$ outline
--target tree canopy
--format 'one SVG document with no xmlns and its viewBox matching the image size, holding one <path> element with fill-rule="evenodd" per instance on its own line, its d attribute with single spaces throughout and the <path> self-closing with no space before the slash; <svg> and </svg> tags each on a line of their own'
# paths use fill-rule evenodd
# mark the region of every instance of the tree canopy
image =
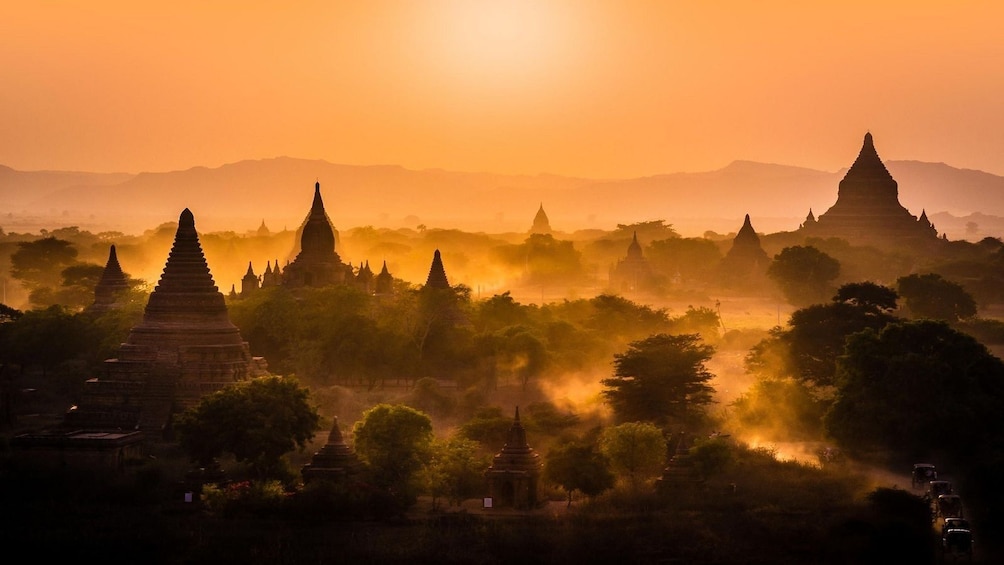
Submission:
<svg viewBox="0 0 1004 565">
<path fill-rule="evenodd" d="M 405 405 L 378 404 L 364 412 L 362 419 L 353 427 L 354 445 L 357 455 L 368 464 L 377 485 L 396 494 L 404 505 L 413 503 L 419 489 L 418 472 L 431 460 L 433 433 L 431 419 L 426 414 Z"/>
<path fill-rule="evenodd" d="M 948 454 L 959 462 L 967 460 L 974 453 L 995 447 L 1000 449 L 1004 431 L 1004 420 L 1000 408 L 1004 400 L 1004 363 L 973 338 L 953 329 L 943 322 L 924 320 L 892 323 L 881 330 L 867 330 L 849 337 L 845 354 L 838 363 L 836 400 L 825 418 L 826 429 L 849 451 L 888 450 L 911 456 L 928 456 L 933 453 Z"/>
<path fill-rule="evenodd" d="M 793 306 L 804 306 L 827 301 L 832 294 L 831 284 L 840 275 L 840 264 L 836 259 L 812 246 L 793 246 L 784 248 L 773 260 L 767 270 L 767 276 L 775 281 L 786 298 Z"/>
<path fill-rule="evenodd" d="M 595 496 L 613 487 L 615 478 L 610 469 L 609 460 L 592 444 L 573 441 L 556 446 L 548 452 L 544 467 L 545 478 L 565 490 L 568 495 L 568 506 L 571 505 L 573 493 L 579 491 L 588 496 Z"/>
<path fill-rule="evenodd" d="M 193 460 L 205 466 L 224 453 L 232 453 L 237 461 L 248 463 L 261 479 L 273 477 L 283 472 L 281 463 L 284 455 L 296 448 L 304 449 L 319 427 L 320 418 L 315 407 L 309 404 L 309 390 L 299 386 L 295 379 L 276 376 L 267 376 L 237 383 L 204 397 L 197 406 L 183 413 L 175 424 L 180 444 Z"/>
<path fill-rule="evenodd" d="M 906 307 L 914 317 L 944 320 L 950 322 L 955 322 L 975 316 L 977 312 L 976 303 L 970 294 L 960 285 L 946 279 L 935 273 L 913 274 L 899 278 L 897 282 L 899 293 L 904 299 Z"/>
<path fill-rule="evenodd" d="M 698 334 L 657 334 L 642 340 L 630 343 L 627 351 L 614 356 L 615 376 L 601 380 L 605 388 L 601 393 L 622 421 L 646 421 L 661 424 L 690 421 L 712 400 L 713 388 L 707 384 L 713 376 L 704 365 L 711 357 L 715 348 L 702 342 Z"/>
</svg>

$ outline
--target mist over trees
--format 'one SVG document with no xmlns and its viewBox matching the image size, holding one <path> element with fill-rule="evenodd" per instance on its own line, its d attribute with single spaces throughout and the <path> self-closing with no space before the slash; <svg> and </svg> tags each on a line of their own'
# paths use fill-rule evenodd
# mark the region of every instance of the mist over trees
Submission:
<svg viewBox="0 0 1004 565">
<path fill-rule="evenodd" d="M 999 469 L 1001 448 L 992 407 L 999 394 L 996 356 L 982 346 L 1004 344 L 1004 326 L 993 316 L 997 298 L 991 287 L 1002 256 L 999 240 L 954 245 L 958 258 L 911 256 L 829 240 L 795 242 L 764 236 L 764 248 L 782 265 L 799 245 L 813 260 L 795 261 L 784 282 L 766 277 L 755 284 L 737 285 L 720 266 L 731 237 L 681 238 L 662 221 L 619 226 L 612 232 L 547 236 L 467 234 L 456 230 L 355 228 L 341 232 L 340 252 L 356 266 L 360 256 L 388 256 L 395 278 L 415 270 L 409 280 L 424 280 L 433 248 L 456 249 L 443 255 L 452 289 L 427 289 L 398 277 L 392 294 L 378 296 L 349 285 L 295 291 L 277 286 L 227 298 L 228 313 L 255 355 L 267 359 L 269 370 L 310 393 L 303 422 L 313 423 L 309 434 L 267 426 L 229 414 L 254 434 L 245 445 L 225 434 L 185 431 L 197 411 L 175 422 L 181 442 L 203 441 L 185 448 L 199 466 L 217 459 L 244 466 L 256 482 L 282 481 L 271 505 L 298 488 L 294 464 L 309 456 L 318 422 L 332 415 L 355 424 L 350 442 L 365 464 L 366 495 L 309 487 L 315 502 L 339 516 L 391 516 L 409 510 L 423 496 L 456 508 L 483 492 L 484 468 L 505 443 L 516 403 L 530 442 L 545 462 L 543 496 L 579 507 L 627 498 L 638 503 L 667 463 L 666 439 L 686 430 L 696 437 L 692 451 L 697 476 L 708 485 L 731 484 L 742 466 L 772 455 L 737 447 L 752 431 L 774 440 L 825 443 L 866 461 L 907 461 L 924 453 L 943 454 L 974 477 L 967 487 L 992 497 L 984 469 Z M 120 309 L 95 315 L 82 311 L 110 241 L 78 230 L 63 233 L 62 255 L 78 254 L 45 275 L 50 292 L 24 296 L 24 309 L 0 308 L 0 371 L 6 390 L 37 389 L 69 405 L 142 317 L 147 291 L 135 288 Z M 242 274 L 252 253 L 280 264 L 291 234 L 207 233 L 203 244 L 216 281 L 226 295 L 228 271 Z M 616 292 L 602 283 L 610 261 L 622 258 L 635 232 L 660 283 L 645 293 Z M 115 235 L 123 268 L 147 254 L 156 273 L 175 226 L 167 223 L 141 236 Z M 37 409 L 41 395 L 6 392 L 4 399 L 9 427 L 28 409 Z M 938 425 L 949 418 L 959 426 L 987 429 L 960 443 Z M 741 309 L 769 311 L 755 326 L 734 323 Z M 465 283 L 476 269 L 499 278 L 491 284 Z M 896 395 L 883 411 L 863 402 Z M 3 234 L 4 244 L 13 252 L 23 235 Z M 919 278 L 937 283 L 922 292 L 909 285 Z M 538 287 L 558 289 L 564 296 L 546 300 Z M 735 440 L 705 437 L 715 429 L 733 433 Z M 795 307 L 782 322 L 779 305 L 791 299 Z M 738 381 L 728 360 L 745 358 Z M 725 388 L 733 388 L 734 402 L 718 402 Z M 885 380 L 873 378 L 877 366 L 895 376 Z M 938 326 L 906 318 L 946 319 Z M 278 402 L 298 406 L 295 394 Z"/>
</svg>

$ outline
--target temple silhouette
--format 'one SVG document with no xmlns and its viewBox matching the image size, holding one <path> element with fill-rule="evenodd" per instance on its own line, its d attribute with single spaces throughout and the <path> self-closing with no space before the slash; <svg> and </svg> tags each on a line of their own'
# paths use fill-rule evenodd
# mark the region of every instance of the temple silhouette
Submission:
<svg viewBox="0 0 1004 565">
<path fill-rule="evenodd" d="M 200 244 L 193 214 L 186 208 L 180 216 L 173 244 L 158 284 L 150 295 L 141 322 L 132 328 L 126 341 L 119 348 L 117 357 L 105 360 L 103 375 L 85 381 L 79 403 L 68 410 L 58 429 L 15 437 L 11 445 L 51 463 L 68 464 L 76 463 L 120 466 L 144 439 L 173 440 L 171 426 L 174 415 L 196 405 L 204 396 L 236 382 L 267 374 L 267 365 L 262 358 L 253 358 L 237 327 L 230 321 L 224 297 L 215 284 Z M 109 261 L 113 277 L 117 261 Z"/>
<path fill-rule="evenodd" d="M 817 219 L 810 210 L 805 222 L 798 228 L 797 233 L 806 237 L 835 238 L 843 239 L 854 245 L 877 245 L 886 247 L 929 246 L 938 243 L 938 233 L 923 210 L 919 218 L 912 215 L 898 200 L 898 184 L 889 172 L 876 151 L 872 134 L 867 132 L 858 156 L 839 184 L 837 202 Z"/>
<path fill-rule="evenodd" d="M 374 275 L 368 260 L 360 263 L 358 269 L 349 264 L 343 262 L 337 251 L 338 234 L 325 210 L 318 180 L 314 186 L 314 193 L 311 207 L 304 221 L 298 229 L 295 238 L 295 247 L 291 255 L 293 259 L 281 269 L 278 258 L 273 265 L 270 260 L 263 275 L 256 275 L 251 261 L 241 283 L 241 290 L 238 295 L 235 285 L 229 294 L 230 298 L 245 297 L 262 288 L 281 286 L 289 288 L 321 287 L 344 284 L 357 286 L 370 294 L 392 294 L 394 288 L 393 279 L 384 260 L 380 275 Z"/>
</svg>

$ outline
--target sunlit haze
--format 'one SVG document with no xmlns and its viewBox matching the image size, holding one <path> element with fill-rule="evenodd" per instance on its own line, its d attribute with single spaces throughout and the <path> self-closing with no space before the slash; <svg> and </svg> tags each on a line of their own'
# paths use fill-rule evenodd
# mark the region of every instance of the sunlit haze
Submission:
<svg viewBox="0 0 1004 565">
<path fill-rule="evenodd" d="M 7 3 L 0 19 L 0 163 L 19 170 L 164 171 L 285 155 L 348 164 L 397 164 L 408 168 L 625 178 L 669 172 L 714 170 L 738 158 L 832 171 L 847 166 L 864 131 L 880 132 L 882 157 L 938 162 L 1004 174 L 1004 113 L 1000 109 L 1004 77 L 996 68 L 1004 56 L 999 34 L 1004 5 L 991 1 L 949 2 L 570 2 L 490 1 L 246 3 L 180 1 L 165 3 L 96 1 Z"/>
</svg>

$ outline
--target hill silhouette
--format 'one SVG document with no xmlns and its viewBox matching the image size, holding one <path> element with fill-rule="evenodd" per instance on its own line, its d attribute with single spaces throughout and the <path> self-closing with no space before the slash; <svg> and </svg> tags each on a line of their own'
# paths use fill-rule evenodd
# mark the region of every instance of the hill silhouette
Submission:
<svg viewBox="0 0 1004 565">
<path fill-rule="evenodd" d="M 831 172 L 778 164 L 737 161 L 715 171 L 673 173 L 626 179 L 601 180 L 549 175 L 517 175 L 408 169 L 393 165 L 364 166 L 336 164 L 327 161 L 280 157 L 271 159 L 247 160 L 212 168 L 194 167 L 186 170 L 132 175 L 50 171 L 24 172 L 0 166 L 1 222 L 15 214 L 54 218 L 78 225 L 102 225 L 122 231 L 139 232 L 173 217 L 184 207 L 197 211 L 202 229 L 243 231 L 257 227 L 263 220 L 271 229 L 296 228 L 309 208 L 314 180 L 320 181 L 328 213 L 338 228 L 366 225 L 413 228 L 420 224 L 486 232 L 527 231 L 538 206 L 542 203 L 555 229 L 566 232 L 591 228 L 610 229 L 617 224 L 663 219 L 684 235 L 701 235 L 706 229 L 726 233 L 737 230 L 747 212 L 760 232 L 795 230 L 810 209 L 818 216 L 836 201 L 838 183 L 847 169 Z M 958 228 L 951 220 L 975 213 L 983 214 L 982 226 L 996 225 L 995 217 L 1004 216 L 1004 177 L 934 162 L 888 161 L 886 165 L 899 183 L 900 202 L 916 216 L 923 210 Z"/>
</svg>

